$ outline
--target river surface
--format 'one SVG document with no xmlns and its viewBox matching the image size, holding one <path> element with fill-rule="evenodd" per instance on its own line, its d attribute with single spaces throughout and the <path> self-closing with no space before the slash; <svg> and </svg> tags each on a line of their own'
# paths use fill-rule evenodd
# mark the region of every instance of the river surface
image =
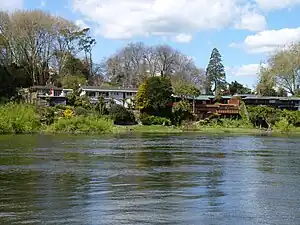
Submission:
<svg viewBox="0 0 300 225">
<path fill-rule="evenodd" d="M 300 138 L 284 137 L 240 136 L 205 136 L 192 134 L 161 136 L 157 135 L 121 136 L 45 136 L 41 135 L 27 136 L 0 136 L 0 225 L 21 224 L 112 225 L 158 224 L 229 225 L 259 224 L 300 225 Z"/>
</svg>

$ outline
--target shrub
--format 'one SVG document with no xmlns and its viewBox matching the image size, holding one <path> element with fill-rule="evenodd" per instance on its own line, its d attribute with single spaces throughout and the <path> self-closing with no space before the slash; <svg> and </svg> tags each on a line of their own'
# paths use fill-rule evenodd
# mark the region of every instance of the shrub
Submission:
<svg viewBox="0 0 300 225">
<path fill-rule="evenodd" d="M 113 120 L 115 124 L 123 125 L 126 124 L 135 124 L 136 122 L 134 115 L 134 114 L 132 111 L 128 110 L 124 107 L 120 105 L 114 104 L 116 105 L 112 105 L 110 109 L 109 107 L 109 114 L 110 116 Z"/>
<path fill-rule="evenodd" d="M 55 114 L 55 109 L 51 107 L 40 107 L 38 108 L 37 109 L 37 113 L 39 114 L 40 118 L 40 122 L 44 124 L 49 125 L 53 123 L 54 122 Z"/>
<path fill-rule="evenodd" d="M 171 126 L 172 124 L 170 120 L 170 119 L 162 117 L 152 116 L 154 115 L 141 114 L 140 119 L 141 123 L 144 125 L 160 125 Z"/>
<path fill-rule="evenodd" d="M 112 120 L 106 118 L 102 118 L 94 116 L 76 116 L 78 117 L 62 118 L 59 119 L 49 127 L 49 131 L 68 133 L 107 133 L 111 132 L 113 128 L 113 124 Z"/>
<path fill-rule="evenodd" d="M 3 106 L 0 106 L 0 134 L 10 133 L 14 133 L 18 134 L 23 133 L 30 133 L 35 132 L 39 130 L 41 126 L 38 115 L 36 114 L 35 107 L 30 105 L 20 104 L 9 103 Z"/>
<path fill-rule="evenodd" d="M 98 99 L 98 101 L 95 106 L 95 109 L 97 113 L 101 115 L 105 115 L 108 114 L 108 111 L 106 107 L 106 104 L 103 97 L 101 95 Z"/>
<path fill-rule="evenodd" d="M 179 101 L 174 104 L 172 110 L 173 116 L 172 114 L 173 124 L 177 125 L 181 125 L 182 121 L 187 120 L 189 120 L 193 118 L 193 115 L 190 103 L 186 101 Z"/>
<path fill-rule="evenodd" d="M 56 104 L 58 105 L 55 105 L 54 109 L 55 107 L 55 109 L 64 110 L 68 108 L 67 106 L 60 104 Z"/>
<path fill-rule="evenodd" d="M 88 110 L 82 107 L 75 107 L 74 110 L 74 114 L 77 116 L 83 116 L 81 115 L 87 116 L 88 114 Z"/>
<path fill-rule="evenodd" d="M 289 123 L 288 119 L 286 118 L 281 118 L 280 120 L 275 123 L 275 129 L 276 129 L 282 132 L 289 132 L 293 127 L 293 125 Z"/>
</svg>

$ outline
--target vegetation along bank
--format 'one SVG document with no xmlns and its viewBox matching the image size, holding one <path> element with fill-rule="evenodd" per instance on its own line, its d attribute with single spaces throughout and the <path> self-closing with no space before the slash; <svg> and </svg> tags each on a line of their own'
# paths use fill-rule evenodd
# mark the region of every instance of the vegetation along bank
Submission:
<svg viewBox="0 0 300 225">
<path fill-rule="evenodd" d="M 144 132 L 180 132 L 187 131 L 210 132 L 245 132 L 255 133 L 264 131 L 297 133 L 300 126 L 300 115 L 296 108 L 283 110 L 269 105 L 244 106 L 242 100 L 238 105 L 238 113 L 234 116 L 222 115 L 214 112 L 209 115 L 200 116 L 194 104 L 194 99 L 206 101 L 207 96 L 214 96 L 213 106 L 224 103 L 218 101 L 221 96 L 245 95 L 249 94 L 260 97 L 298 97 L 300 93 L 300 72 L 300 44 L 296 43 L 270 55 L 266 63 L 260 68 L 257 85 L 253 91 L 237 81 L 230 82 L 226 81 L 226 74 L 219 49 L 213 48 L 206 69 L 198 67 L 192 58 L 167 45 L 160 45 L 148 46 L 142 43 L 131 43 L 120 49 L 113 54 L 98 62 L 93 61 L 93 51 L 97 41 L 92 37 L 89 28 L 82 29 L 69 20 L 38 10 L 8 12 L 0 11 L 0 133 L 31 133 L 40 132 L 95 133 Z M 28 104 L 22 90 L 33 86 L 53 86 L 73 90 L 64 97 L 58 98 L 66 98 L 66 105 L 44 106 L 37 104 Z M 113 88 L 139 88 L 132 104 L 125 107 L 121 104 L 117 104 L 113 99 L 109 100 L 104 96 L 99 96 L 91 102 L 92 96 L 82 96 L 79 91 L 83 85 Z"/>
</svg>

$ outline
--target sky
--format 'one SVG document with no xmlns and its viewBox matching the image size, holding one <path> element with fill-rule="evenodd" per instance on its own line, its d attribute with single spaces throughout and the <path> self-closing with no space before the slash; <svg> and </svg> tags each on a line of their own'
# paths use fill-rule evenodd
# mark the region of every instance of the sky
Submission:
<svg viewBox="0 0 300 225">
<path fill-rule="evenodd" d="M 197 65 L 203 69 L 207 66 L 212 49 L 216 48 L 220 51 L 226 71 L 227 81 L 237 80 L 252 89 L 257 82 L 257 74 L 261 63 L 265 63 L 269 55 L 276 50 L 294 42 L 300 41 L 300 0 L 0 0 L 0 9 L 12 11 L 18 9 L 40 9 L 73 21 L 82 28 L 90 27 L 92 34 L 97 40 L 97 45 L 93 53 L 95 61 L 100 61 L 103 57 L 107 57 L 129 43 L 141 41 L 149 45 L 168 44 L 185 54 L 194 58 Z"/>
</svg>

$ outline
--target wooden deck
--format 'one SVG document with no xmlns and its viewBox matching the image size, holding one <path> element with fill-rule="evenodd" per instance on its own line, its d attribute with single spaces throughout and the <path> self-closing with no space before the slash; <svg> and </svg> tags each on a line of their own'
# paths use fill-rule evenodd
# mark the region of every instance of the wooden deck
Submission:
<svg viewBox="0 0 300 225">
<path fill-rule="evenodd" d="M 225 114 L 230 115 L 235 114 L 239 114 L 240 112 L 240 110 L 239 105 L 233 104 L 202 104 L 198 105 L 195 105 L 195 113 L 198 114 L 203 114 L 203 113 L 207 114 L 212 114 L 217 113 L 222 115 Z"/>
</svg>

